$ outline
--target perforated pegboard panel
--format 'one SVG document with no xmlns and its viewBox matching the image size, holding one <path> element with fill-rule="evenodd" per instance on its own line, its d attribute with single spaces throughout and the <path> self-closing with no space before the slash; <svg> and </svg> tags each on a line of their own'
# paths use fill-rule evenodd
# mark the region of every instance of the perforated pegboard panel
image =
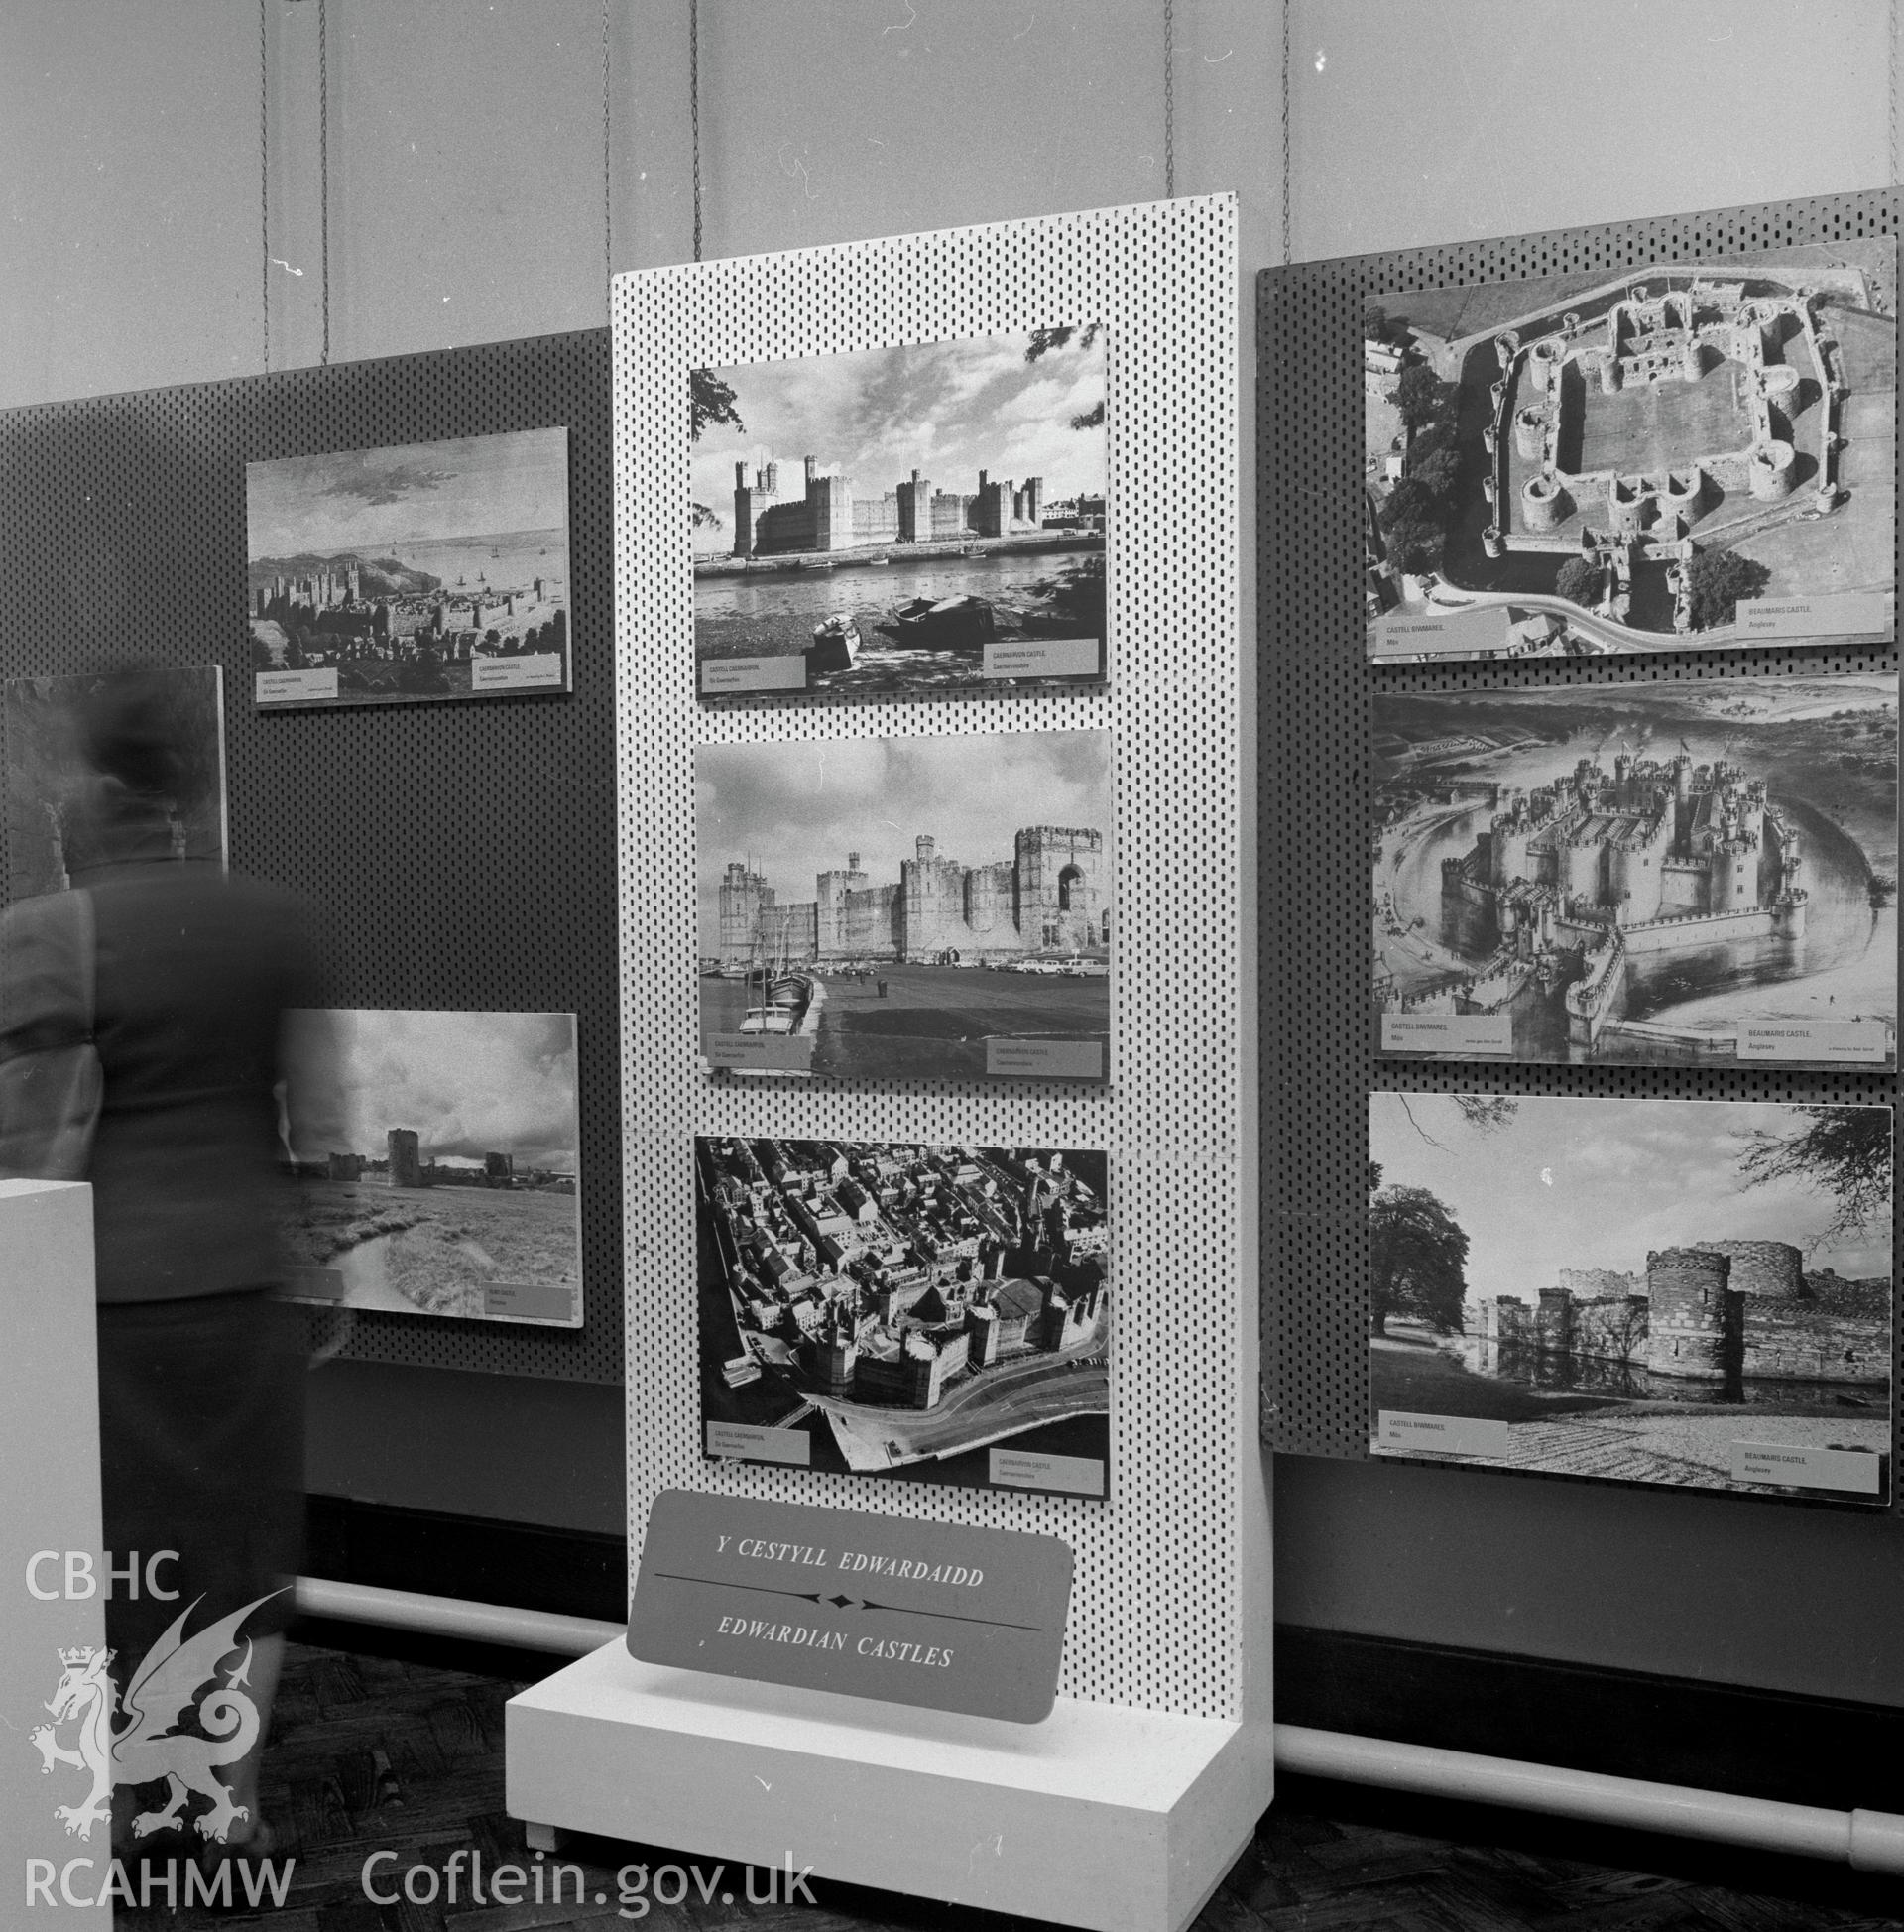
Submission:
<svg viewBox="0 0 1904 1932">
<path fill-rule="evenodd" d="M 1680 1067 L 1449 1065 L 1377 1056 L 1378 1025 L 1370 1000 L 1367 849 L 1375 824 L 1369 734 L 1370 693 L 1774 675 L 1786 670 L 1894 670 L 1895 648 L 1658 653 L 1610 659 L 1368 666 L 1362 601 L 1362 304 L 1386 293 L 1626 268 L 1896 232 L 1900 194 L 1891 189 L 1268 269 L 1258 276 L 1258 499 L 1260 784 L 1263 1039 L 1273 1067 L 1262 1088 L 1264 1440 L 1279 1450 L 1359 1459 L 1368 1456 L 1368 1406 L 1366 1212 L 1367 1093 L 1374 1089 L 1894 1103 L 1898 1082 L 1890 1075 Z M 1524 1481 L 1584 1480 L 1530 1474 Z"/>
<path fill-rule="evenodd" d="M 1238 1220 L 1252 1085 L 1238 1061 L 1240 892 L 1235 205 L 1224 195 L 618 277 L 613 292 L 627 1088 L 630 1538 L 638 1546 L 652 1497 L 674 1486 L 1062 1534 L 1077 1553 L 1077 1578 L 1060 1689 L 1073 1696 L 1224 1718 L 1238 1711 L 1240 1458 L 1250 1445 L 1240 1324 L 1253 1321 L 1253 1282 L 1242 1282 Z M 1109 386 L 1111 682 L 1107 690 L 1065 695 L 701 714 L 695 700 L 688 508 L 687 371 L 1095 319 L 1107 324 Z M 1110 1088 L 826 1081 L 716 1085 L 697 1076 L 691 755 L 695 744 L 1094 727 L 1113 730 L 1118 900 L 1113 984 L 1116 1071 Z M 703 1462 L 698 1445 L 691 1136 L 697 1133 L 1104 1147 L 1110 1152 L 1118 1330 L 1113 1367 L 1114 1501 L 1088 1502 Z"/>
<path fill-rule="evenodd" d="M 78 672 L 130 661 L 223 664 L 231 864 L 304 894 L 326 924 L 326 997 L 341 1006 L 573 1012 L 578 1016 L 585 1325 L 578 1331 L 372 1313 L 311 1313 L 312 1337 L 352 1358 L 611 1383 L 622 1375 L 620 1158 L 615 952 L 608 342 L 605 330 L 0 412 L 0 676 Z M 251 705 L 245 602 L 247 460 L 560 424 L 568 425 L 575 694 L 424 706 L 372 706 L 259 715 Z"/>
</svg>

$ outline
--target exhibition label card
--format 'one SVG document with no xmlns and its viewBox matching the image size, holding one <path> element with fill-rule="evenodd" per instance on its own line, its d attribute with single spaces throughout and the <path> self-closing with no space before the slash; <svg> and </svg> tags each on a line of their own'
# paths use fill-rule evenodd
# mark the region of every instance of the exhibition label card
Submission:
<svg viewBox="0 0 1904 1932">
<path fill-rule="evenodd" d="M 804 1073 L 811 1070 L 816 1041 L 812 1035 L 717 1033 L 704 1037 L 703 1052 L 712 1067 L 734 1071 L 787 1071 Z"/>
<path fill-rule="evenodd" d="M 1076 638 L 1006 642 L 989 642 L 984 646 L 983 674 L 989 678 L 1011 678 L 1060 676 L 1096 677 L 1102 669 L 1104 651 L 1102 638 Z"/>
<path fill-rule="evenodd" d="M 772 1462 L 800 1467 L 810 1466 L 812 1438 L 801 1430 L 769 1426 L 758 1426 L 710 1420 L 705 1423 L 705 1452 L 711 1457 Z"/>
<path fill-rule="evenodd" d="M 1106 1495 L 1106 1464 L 1101 1459 L 1041 1453 L 996 1446 L 989 1451 L 989 1479 L 994 1486 L 1030 1489 L 1050 1493 L 1081 1495 L 1102 1500 Z"/>
<path fill-rule="evenodd" d="M 1737 1057 L 1742 1061 L 1823 1061 L 1884 1065 L 1890 1053 L 1890 1030 L 1877 1021 L 1820 1022 L 1797 1021 L 1742 1025 L 1737 1033 Z"/>
<path fill-rule="evenodd" d="M 1381 1051 L 1399 1053 L 1512 1056 L 1511 1015 L 1415 1015 L 1383 1014 L 1381 1027 Z"/>
<path fill-rule="evenodd" d="M 1735 621 L 1740 636 L 1757 639 L 1791 639 L 1823 636 L 1847 637 L 1865 633 L 1889 634 L 1895 627 L 1894 599 L 1880 591 L 1792 598 L 1739 600 L 1735 607 Z"/>
<path fill-rule="evenodd" d="M 669 1490 L 651 1506 L 628 1629 L 628 1648 L 641 1661 L 1028 1724 L 1043 1721 L 1053 1707 L 1073 1571 L 1072 1550 L 1058 1537 Z"/>
<path fill-rule="evenodd" d="M 1029 1039 L 992 1037 L 986 1038 L 986 1073 L 990 1076 L 1100 1081 L 1105 1077 L 1103 1044 L 1093 1040 Z"/>
<path fill-rule="evenodd" d="M 1860 1495 L 1878 1496 L 1881 1486 L 1881 1457 L 1876 1453 L 1734 1440 L 1731 1446 L 1731 1472 L 1735 1481 L 1750 1484 L 1824 1490 Z"/>
<path fill-rule="evenodd" d="M 474 660 L 470 667 L 472 692 L 560 689 L 564 687 L 565 659 L 559 654 L 539 653 L 520 657 Z"/>
<path fill-rule="evenodd" d="M 761 691 L 789 690 L 804 691 L 808 684 L 806 661 L 803 655 L 790 654 L 706 661 L 700 666 L 702 695 L 709 695 Z"/>
<path fill-rule="evenodd" d="M 1509 614 L 1506 606 L 1478 610 L 1464 610 L 1378 619 L 1369 629 L 1370 655 L 1375 658 L 1426 656 L 1473 657 L 1485 652 L 1505 652 L 1509 643 Z"/>
<path fill-rule="evenodd" d="M 335 667 L 262 671 L 255 674 L 255 700 L 258 704 L 335 700 L 338 694 L 338 675 Z"/>
<path fill-rule="evenodd" d="M 1383 1449 L 1397 1449 L 1409 1452 L 1498 1458 L 1506 1456 L 1508 1445 L 1507 1423 L 1498 1420 L 1381 1410 L 1378 1414 L 1377 1446 Z"/>
</svg>

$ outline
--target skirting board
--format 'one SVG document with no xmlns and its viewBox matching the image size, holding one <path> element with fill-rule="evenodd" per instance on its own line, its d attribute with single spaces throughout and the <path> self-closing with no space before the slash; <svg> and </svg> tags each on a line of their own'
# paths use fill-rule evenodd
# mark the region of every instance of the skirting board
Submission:
<svg viewBox="0 0 1904 1932">
<path fill-rule="evenodd" d="M 1061 1698 L 1043 1725 L 1019 1726 L 645 1665 L 612 1642 L 510 1701 L 507 1713 L 507 1804 L 523 1820 L 763 1867 L 809 1867 L 821 1877 L 1110 1932 L 1182 1932 L 1249 1842 L 1273 1788 L 1271 1729 Z"/>
</svg>

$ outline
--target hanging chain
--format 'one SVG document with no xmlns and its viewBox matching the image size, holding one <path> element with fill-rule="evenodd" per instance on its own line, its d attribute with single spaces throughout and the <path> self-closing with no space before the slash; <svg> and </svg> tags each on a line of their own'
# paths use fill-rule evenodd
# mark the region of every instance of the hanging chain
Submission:
<svg viewBox="0 0 1904 1932">
<path fill-rule="evenodd" d="M 699 73 L 699 0 L 689 0 L 690 118 L 691 124 L 692 176 L 693 255 L 695 262 L 701 261 L 703 250 L 702 195 L 699 116 L 700 100 Z"/>
<path fill-rule="evenodd" d="M 267 0 L 259 0 L 261 217 L 261 305 L 263 340 L 263 367 L 268 373 L 271 366 L 270 314 L 271 308 L 269 168 L 269 66 L 267 37 Z"/>
<path fill-rule="evenodd" d="M 318 0 L 319 103 L 320 262 L 321 305 L 322 316 L 321 363 L 327 367 L 330 354 L 330 305 L 328 220 L 329 209 L 327 148 L 328 124 L 327 51 L 327 0 Z"/>
<path fill-rule="evenodd" d="M 613 270 L 612 227 L 611 60 L 609 0 L 601 0 L 604 191 L 604 250 L 606 287 L 612 284 Z"/>
<path fill-rule="evenodd" d="M 1292 258 L 1291 183 L 1291 31 L 1290 20 L 1293 0 L 1283 0 L 1282 12 L 1281 82 L 1281 251 L 1284 265 Z"/>
<path fill-rule="evenodd" d="M 1174 0 L 1164 0 L 1163 93 L 1164 97 L 1164 171 L 1165 198 L 1175 198 L 1174 138 Z"/>
</svg>

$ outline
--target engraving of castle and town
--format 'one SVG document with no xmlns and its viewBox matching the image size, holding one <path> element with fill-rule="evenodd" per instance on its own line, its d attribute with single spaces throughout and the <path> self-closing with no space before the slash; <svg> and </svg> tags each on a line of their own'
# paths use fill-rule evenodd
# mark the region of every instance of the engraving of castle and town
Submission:
<svg viewBox="0 0 1904 1932">
<path fill-rule="evenodd" d="M 1080 1494 L 1109 1495 L 1111 1299 L 1108 1165 L 1103 1151 L 738 1137 L 697 1139 L 699 1346 L 703 1424 L 712 1440 L 723 1430 L 805 1441 L 794 1461 L 805 1467 L 968 1485 L 996 1480 L 986 1449 L 1010 1442 L 1028 1472 L 1013 1487 L 1055 1487 L 1036 1475 L 1045 1462 L 1092 1477 L 1060 1485 Z"/>
<path fill-rule="evenodd" d="M 1493 1050 L 1524 1061 L 1858 1064 L 1896 1067 L 1897 674 L 1893 672 L 1702 678 L 1671 682 L 1427 692 L 1377 690 L 1373 702 L 1376 821 L 1369 849 L 1374 993 L 1387 1052 L 1431 1050 L 1438 1027 L 1497 1027 Z"/>
<path fill-rule="evenodd" d="M 1368 649 L 1374 658 L 1579 656 L 1738 645 L 1794 638 L 1887 641 L 1895 634 L 1897 247 L 1892 237 L 1862 237 L 1691 263 L 1663 261 L 1531 280 L 1372 296 L 1362 316 L 1365 405 L 1364 531 Z"/>
<path fill-rule="evenodd" d="M 1893 1112 L 1888 1106 L 1391 1092 L 1369 1095 L 1367 1229 L 1373 1452 L 1580 1478 L 1882 1504 L 1891 1496 L 1893 1313 Z"/>
</svg>

